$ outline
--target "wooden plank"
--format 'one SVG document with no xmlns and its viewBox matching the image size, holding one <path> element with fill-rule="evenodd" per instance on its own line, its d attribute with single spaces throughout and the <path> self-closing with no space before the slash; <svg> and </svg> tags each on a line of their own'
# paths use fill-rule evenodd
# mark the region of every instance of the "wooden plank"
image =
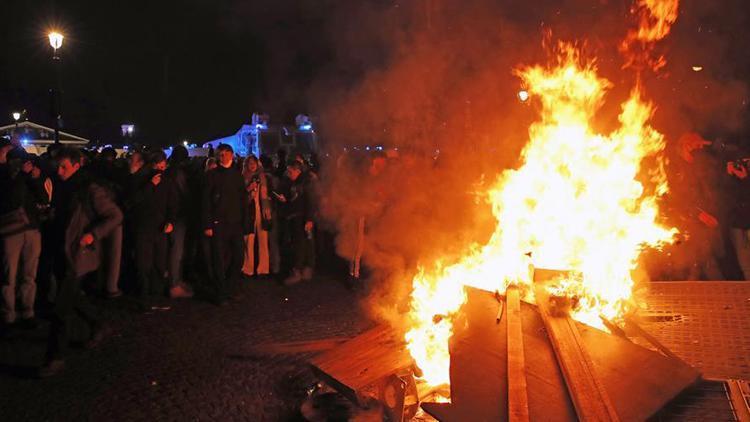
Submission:
<svg viewBox="0 0 750 422">
<path fill-rule="evenodd" d="M 748 381 L 734 380 L 727 380 L 726 384 L 735 415 L 738 421 L 743 422 L 750 422 L 750 409 L 748 403 L 748 399 L 750 399 L 750 388 L 748 385 Z"/>
<path fill-rule="evenodd" d="M 334 337 L 330 338 L 315 340 L 262 344 L 252 347 L 252 352 L 265 355 L 291 354 L 326 351 L 336 347 L 351 339 L 350 337 Z"/>
<path fill-rule="evenodd" d="M 506 314 L 507 328 L 507 367 L 508 389 L 508 421 L 529 421 L 529 415 L 524 350 L 522 323 L 519 292 L 517 287 L 511 285 L 506 291 L 506 302 L 507 310 Z"/>
<path fill-rule="evenodd" d="M 554 350 L 579 419 L 589 421 L 619 421 L 618 416 L 594 369 L 593 364 L 586 351 L 575 323 L 569 316 L 554 316 L 550 314 L 548 294 L 541 284 L 535 284 L 534 289 L 538 308 Z"/>
<path fill-rule="evenodd" d="M 626 323 L 625 328 L 627 333 L 628 331 L 632 335 L 639 336 L 645 339 L 660 351 L 664 355 L 673 359 L 682 360 L 653 336 L 642 328 L 638 323 L 631 318 L 626 318 Z"/>
<path fill-rule="evenodd" d="M 402 335 L 386 325 L 380 325 L 344 343 L 339 346 L 311 359 L 310 363 L 314 372 L 331 386 L 354 402 L 358 402 L 359 398 L 357 392 L 361 389 L 392 374 L 413 366 L 413 361 L 407 349 Z"/>
</svg>

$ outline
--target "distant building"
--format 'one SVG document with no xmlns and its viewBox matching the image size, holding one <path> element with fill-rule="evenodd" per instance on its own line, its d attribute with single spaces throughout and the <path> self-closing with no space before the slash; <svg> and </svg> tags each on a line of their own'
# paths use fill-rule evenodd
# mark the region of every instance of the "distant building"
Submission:
<svg viewBox="0 0 750 422">
<path fill-rule="evenodd" d="M 0 136 L 6 137 L 10 138 L 17 129 L 22 145 L 27 152 L 39 154 L 45 152 L 48 146 L 54 143 L 54 129 L 28 121 L 24 121 L 17 124 L 12 124 L 0 127 Z M 82 148 L 89 144 L 90 140 L 63 131 L 59 131 L 59 137 L 61 145 L 72 146 Z"/>
</svg>

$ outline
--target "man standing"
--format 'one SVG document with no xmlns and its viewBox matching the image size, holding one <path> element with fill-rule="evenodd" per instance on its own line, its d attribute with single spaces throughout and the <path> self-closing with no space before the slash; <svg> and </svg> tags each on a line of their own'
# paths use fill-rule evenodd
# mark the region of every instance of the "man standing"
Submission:
<svg viewBox="0 0 750 422">
<path fill-rule="evenodd" d="M 292 285 L 304 280 L 312 279 L 315 262 L 315 252 L 313 234 L 314 225 L 313 220 L 314 211 L 313 200 L 313 194 L 309 180 L 302 173 L 302 164 L 295 160 L 287 166 L 286 177 L 282 182 L 281 193 L 277 199 L 283 203 L 283 215 L 286 221 L 286 227 L 288 231 L 288 239 L 291 243 L 293 259 L 291 273 L 284 281 L 284 285 Z"/>
<path fill-rule="evenodd" d="M 35 328 L 34 310 L 37 268 L 41 251 L 41 235 L 39 229 L 39 207 L 48 204 L 48 198 L 41 181 L 39 168 L 35 168 L 30 160 L 23 159 L 19 172 L 14 171 L 9 163 L 8 154 L 13 147 L 7 140 L 2 140 L 0 146 L 0 220 L 0 239 L 2 243 L 2 278 L 0 282 L 2 294 L 2 323 L 9 325 L 16 322 L 16 284 L 20 268 L 22 279 L 20 288 L 21 298 L 21 325 L 26 328 Z"/>
<path fill-rule="evenodd" d="M 212 267 L 211 276 L 215 285 L 215 304 L 220 305 L 226 302 L 239 280 L 243 261 L 243 235 L 250 234 L 250 227 L 248 206 L 245 196 L 244 180 L 240 171 L 233 164 L 233 150 L 230 145 L 222 144 L 217 147 L 218 166 L 206 174 L 206 181 L 202 194 L 201 208 L 202 212 L 203 233 L 210 241 Z"/>
<path fill-rule="evenodd" d="M 92 335 L 86 346 L 95 347 L 105 335 L 105 329 L 98 316 L 98 312 L 86 300 L 81 291 L 81 281 L 84 276 L 98 268 L 100 260 L 100 240 L 110 234 L 122 221 L 123 216 L 113 199 L 113 195 L 101 186 L 91 181 L 80 171 L 82 157 L 78 149 L 64 148 L 58 152 L 58 173 L 61 189 L 56 189 L 54 195 L 55 211 L 54 232 L 59 246 L 54 271 L 59 283 L 57 296 L 52 314 L 45 364 L 38 371 L 38 376 L 46 377 L 54 375 L 64 369 L 64 358 L 67 352 L 71 320 L 74 310 L 90 325 Z"/>
<path fill-rule="evenodd" d="M 151 295 L 163 293 L 164 282 L 167 271 L 167 256 L 168 240 L 167 235 L 173 231 L 174 211 L 174 204 L 173 191 L 169 185 L 169 181 L 164 178 L 163 174 L 167 167 L 166 155 L 160 149 L 149 156 L 150 172 L 140 186 L 136 186 L 131 199 L 131 211 L 133 224 L 132 231 L 134 235 L 135 247 L 135 259 L 139 293 L 143 306 Z"/>
</svg>

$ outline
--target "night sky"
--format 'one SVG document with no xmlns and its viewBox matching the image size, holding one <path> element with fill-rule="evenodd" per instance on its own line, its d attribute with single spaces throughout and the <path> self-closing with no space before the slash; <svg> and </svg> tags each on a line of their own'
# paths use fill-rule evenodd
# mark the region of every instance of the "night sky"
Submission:
<svg viewBox="0 0 750 422">
<path fill-rule="evenodd" d="M 322 30 L 331 1 L 243 1 L 173 0 L 116 2 L 75 0 L 57 1 L 2 0 L 2 63 L 0 67 L 0 109 L 5 123 L 13 110 L 26 109 L 30 120 L 50 125 L 48 88 L 52 81 L 51 49 L 45 36 L 47 27 L 58 27 L 66 36 L 62 51 L 65 130 L 104 141 L 116 137 L 121 123 L 132 122 L 148 142 L 166 144 L 185 138 L 204 140 L 232 133 L 256 111 L 268 111 L 277 123 L 290 123 L 297 113 L 309 112 L 304 90 L 328 55 L 326 35 Z"/>
<path fill-rule="evenodd" d="M 105 143 L 118 140 L 121 123 L 134 123 L 143 142 L 165 145 L 187 139 L 199 142 L 234 133 L 256 110 L 269 113 L 274 124 L 289 124 L 299 112 L 328 118 L 329 139 L 350 132 L 351 117 L 337 117 L 356 110 L 368 131 L 402 122 L 415 123 L 426 109 L 436 110 L 425 126 L 445 125 L 446 114 L 490 122 L 492 111 L 512 105 L 517 80 L 510 74 L 514 65 L 539 58 L 541 34 L 545 28 L 565 37 L 591 39 L 601 52 L 611 53 L 610 61 L 600 60 L 603 66 L 618 70 L 621 60 L 607 40 L 622 37 L 627 29 L 629 2 L 609 0 L 522 1 L 518 0 L 475 0 L 464 2 L 441 0 L 417 0 L 401 2 L 392 0 L 136 0 L 124 2 L 84 0 L 2 0 L 0 34 L 0 122 L 11 122 L 10 112 L 26 108 L 30 120 L 51 126 L 49 89 L 54 76 L 46 32 L 54 26 L 67 35 L 62 50 L 62 70 L 64 130 Z M 680 99 L 673 108 L 683 118 L 696 122 L 693 129 L 712 129 L 707 121 L 725 115 L 728 108 L 747 117 L 746 88 L 750 66 L 746 48 L 750 21 L 744 0 L 728 0 L 718 7 L 701 0 L 682 0 L 680 17 L 666 46 L 672 68 L 654 81 L 665 91 L 672 89 Z M 469 83 L 485 73 L 503 91 L 503 104 L 486 104 L 487 117 L 474 108 L 488 92 Z M 682 74 L 694 62 L 707 67 L 701 75 Z M 706 98 L 716 98 L 706 115 L 697 117 Z M 411 138 L 421 131 L 401 131 Z M 697 91 L 709 86 L 711 94 Z M 482 69 L 489 63 L 496 69 Z"/>
</svg>

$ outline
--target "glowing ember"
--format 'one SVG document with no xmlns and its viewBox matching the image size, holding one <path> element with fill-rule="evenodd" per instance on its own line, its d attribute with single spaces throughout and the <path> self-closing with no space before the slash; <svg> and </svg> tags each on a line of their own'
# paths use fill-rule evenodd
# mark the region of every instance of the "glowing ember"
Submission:
<svg viewBox="0 0 750 422">
<path fill-rule="evenodd" d="M 529 94 L 527 90 L 520 90 L 517 95 L 520 101 L 522 102 L 526 102 L 529 98 Z"/>
<path fill-rule="evenodd" d="M 530 140 L 522 152 L 522 165 L 517 169 L 503 172 L 487 194 L 498 222 L 495 231 L 487 244 L 468 253 L 457 263 L 448 266 L 436 265 L 434 270 L 421 270 L 413 281 L 409 331 L 406 335 L 408 347 L 428 384 L 436 385 L 449 383 L 449 362 L 448 341 L 452 333 L 452 318 L 465 301 L 463 286 L 470 286 L 492 291 L 504 291 L 509 284 L 528 286 L 533 280 L 533 268 L 559 269 L 575 275 L 556 281 L 546 288 L 555 296 L 575 298 L 572 316 L 578 320 L 603 329 L 600 315 L 616 321 L 633 307 L 631 300 L 633 285 L 631 271 L 635 269 L 641 251 L 646 247 L 657 247 L 672 241 L 678 231 L 659 225 L 657 199 L 668 190 L 659 154 L 665 147 L 664 137 L 648 124 L 654 110 L 651 104 L 643 100 L 640 86 L 636 86 L 622 105 L 618 128 L 608 135 L 595 133 L 591 124 L 612 84 L 598 75 L 594 61 L 585 61 L 573 45 L 559 43 L 553 66 L 529 66 L 517 71 L 529 98 L 539 99 L 541 107 L 539 120 L 529 128 Z M 644 42 L 662 38 L 676 17 L 677 0 L 663 1 L 642 0 L 637 4 L 648 11 L 650 18 L 641 23 L 648 27 L 627 35 Z M 658 165 L 650 169 L 647 187 L 642 183 L 641 164 L 648 157 L 655 157 Z"/>
</svg>

